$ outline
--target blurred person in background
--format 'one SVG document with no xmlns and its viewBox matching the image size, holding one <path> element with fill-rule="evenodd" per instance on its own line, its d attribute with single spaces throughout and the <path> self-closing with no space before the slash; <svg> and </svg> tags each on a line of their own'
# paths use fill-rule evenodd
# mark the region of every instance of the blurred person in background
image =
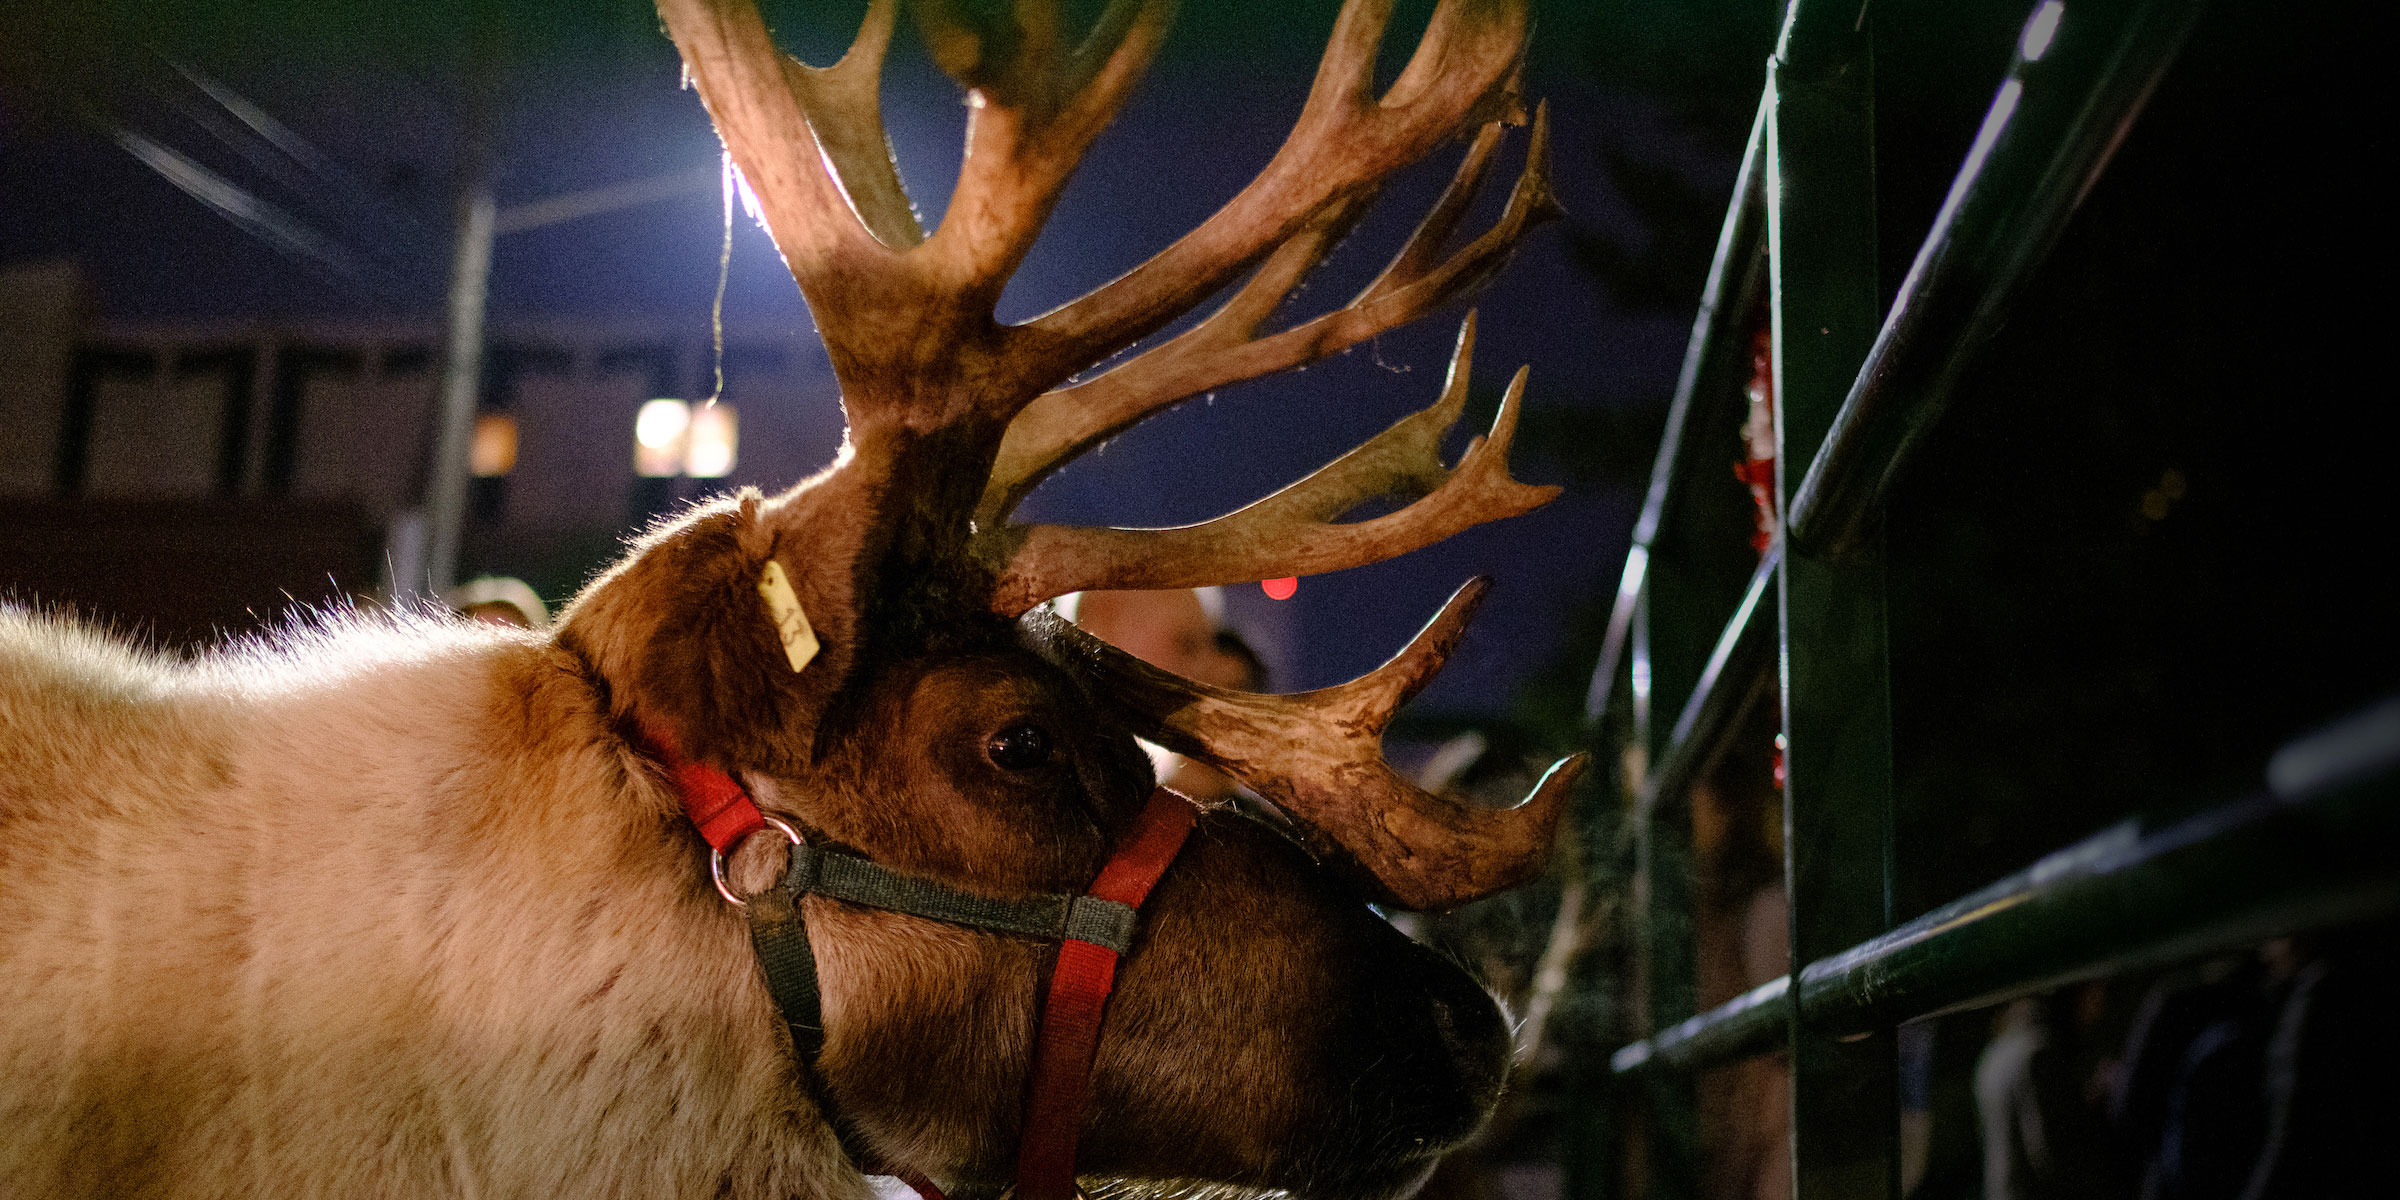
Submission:
<svg viewBox="0 0 2400 1200">
<path fill-rule="evenodd" d="M 1091 591 L 1063 599 L 1059 610 L 1083 629 L 1152 665 L 1199 682 L 1234 690 L 1265 691 L 1268 675 L 1261 657 L 1234 631 L 1222 625 L 1216 589 L 1150 591 Z M 1203 803 L 1233 800 L 1240 791 L 1234 780 L 1211 767 L 1146 743 L 1162 784 Z"/>
<path fill-rule="evenodd" d="M 535 630 L 545 628 L 548 618 L 547 607 L 529 585 L 514 577 L 484 576 L 460 584 L 444 593 L 443 599 L 451 610 L 472 621 Z"/>
<path fill-rule="evenodd" d="M 1984 1146 L 1984 1200 L 2100 1200 L 2114 1193 L 2107 1185 L 2107 1148 L 2102 1137 L 2103 1118 L 2094 1086 L 2093 1035 L 2106 1009 L 2106 983 L 2094 983 L 2013 1000 L 1996 1015 L 1993 1036 L 1978 1058 L 1973 1081 Z"/>
<path fill-rule="evenodd" d="M 2117 1193 L 2147 1200 L 2359 1200 L 2392 1194 L 2387 1157 L 2395 1079 L 2400 1081 L 2400 1041 L 2390 1017 L 2400 1003 L 2400 966 L 2386 932 L 2367 927 L 2270 940 L 2252 953 L 2165 975 L 2144 996 L 2119 1063 L 2106 1080 L 2106 1108 L 2122 1151 Z"/>
</svg>

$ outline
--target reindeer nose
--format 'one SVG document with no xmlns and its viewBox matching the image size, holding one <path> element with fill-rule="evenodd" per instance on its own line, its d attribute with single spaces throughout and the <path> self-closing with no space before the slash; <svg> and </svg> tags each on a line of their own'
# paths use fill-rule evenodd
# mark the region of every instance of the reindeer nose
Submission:
<svg viewBox="0 0 2400 1200">
<path fill-rule="evenodd" d="M 1413 941 L 1410 946 L 1428 961 L 1425 971 L 1431 1022 L 1457 1073 L 1461 1085 L 1479 1111 L 1496 1100 L 1509 1066 L 1512 1038 L 1504 1014 L 1495 1000 L 1466 973 Z"/>
<path fill-rule="evenodd" d="M 1460 971 L 1449 970 L 1431 998 L 1432 1020 L 1443 1042 L 1461 1071 L 1470 1092 L 1480 1096 L 1496 1092 L 1504 1082 L 1513 1041 L 1502 1011 L 1493 998 Z"/>
<path fill-rule="evenodd" d="M 1446 1146 L 1476 1129 L 1498 1098 L 1509 1065 L 1511 1037 L 1500 1006 L 1460 968 L 1423 945 L 1396 936 L 1382 955 L 1377 991 L 1378 1024 L 1406 1042 L 1390 1061 L 1405 1079 L 1396 1097 L 1403 1123 L 1419 1128 L 1433 1147 Z"/>
</svg>

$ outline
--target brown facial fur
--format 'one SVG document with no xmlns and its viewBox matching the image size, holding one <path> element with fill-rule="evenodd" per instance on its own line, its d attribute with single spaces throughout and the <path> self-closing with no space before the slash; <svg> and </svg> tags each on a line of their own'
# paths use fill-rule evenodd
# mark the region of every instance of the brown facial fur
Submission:
<svg viewBox="0 0 2400 1200">
<path fill-rule="evenodd" d="M 1145 910 L 1145 934 L 1125 966 L 1099 1063 L 1083 1161 L 1088 1171 L 1153 1179 L 1201 1179 L 1304 1190 L 1318 1196 L 1385 1194 L 1403 1185 L 1473 1126 L 1495 1098 L 1506 1037 L 1489 999 L 1454 969 L 1393 932 L 1278 835 L 1227 810 L 1209 813 Z M 893 670 L 854 711 L 858 728 L 898 734 L 827 738 L 828 753 L 800 779 L 751 778 L 761 800 L 794 813 L 819 837 L 889 865 L 998 895 L 1081 889 L 1150 790 L 1147 759 L 1053 668 L 1021 651 L 1000 650 Z M 825 1086 L 855 1137 L 891 1163 L 941 1164 L 950 1184 L 996 1189 L 1012 1167 L 1020 1098 L 1048 950 L 1034 944 L 811 899 L 808 914 L 826 980 Z M 993 731 L 1026 720 L 1053 731 L 1060 749 L 1051 769 L 1014 777 L 980 753 Z"/>
</svg>

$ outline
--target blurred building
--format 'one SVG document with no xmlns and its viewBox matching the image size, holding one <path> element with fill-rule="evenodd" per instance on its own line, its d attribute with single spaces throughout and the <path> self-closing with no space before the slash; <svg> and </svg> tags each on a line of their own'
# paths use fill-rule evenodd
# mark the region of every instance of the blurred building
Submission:
<svg viewBox="0 0 2400 1200">
<path fill-rule="evenodd" d="M 100 321 L 74 263 L 55 259 L 0 270 L 0 585 L 21 601 L 65 604 L 145 628 L 178 646 L 268 618 L 291 603 L 394 594 L 420 572 L 423 500 L 442 347 L 434 321 L 360 319 L 138 323 Z M 466 568 L 523 575 L 554 600 L 572 589 L 627 528 L 694 498 L 744 483 L 784 487 L 829 459 L 839 442 L 840 417 L 823 359 L 792 344 L 735 343 L 724 347 L 725 397 L 709 406 L 718 367 L 709 337 L 660 322 L 587 320 L 498 322 L 490 332 L 475 436 Z M 193 593 L 195 573 L 208 577 L 209 598 Z"/>
</svg>

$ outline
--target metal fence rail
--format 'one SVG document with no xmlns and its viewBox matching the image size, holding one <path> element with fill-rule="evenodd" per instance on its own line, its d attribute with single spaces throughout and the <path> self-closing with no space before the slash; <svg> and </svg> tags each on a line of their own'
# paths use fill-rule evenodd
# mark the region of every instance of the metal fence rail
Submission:
<svg viewBox="0 0 2400 1200">
<path fill-rule="evenodd" d="M 1901 1024 L 2062 986 L 2241 948 L 2276 936 L 2400 911 L 2400 703 L 2280 755 L 2271 792 L 2193 814 L 2130 821 L 2050 854 L 2026 869 L 1920 916 L 1893 912 L 1897 859 L 1882 515 L 1890 489 L 2180 54 L 2204 7 L 2201 0 L 2032 0 L 2004 78 L 1888 308 L 1877 298 L 1874 42 L 1859 4 L 1792 0 L 1738 175 L 1586 704 L 1631 821 L 1630 1027 L 1610 1062 L 1635 1164 L 1626 1176 L 1657 1197 L 1698 1191 L 1693 1072 L 1778 1050 L 1790 1051 L 1792 1169 L 1798 1198 L 1897 1195 L 1897 1063 L 1888 1031 Z M 1697 1014 L 1691 797 L 1764 698 L 1781 700 L 1785 887 L 1792 933 L 1792 973 Z M 1724 435 L 1761 318 L 1771 327 L 1781 540 L 1754 562 L 1720 552 L 1750 514 L 1729 509 L 1709 438 Z"/>
<path fill-rule="evenodd" d="M 1691 784 L 1706 755 L 1721 743 L 1729 727 L 1734 724 L 1748 695 L 1774 661 L 1774 618 L 1772 590 L 1781 561 L 1781 549 L 1772 549 L 1765 556 L 1711 652 L 1686 703 L 1665 736 L 1665 753 L 1648 774 L 1638 805 L 1641 813 L 1653 811 L 1661 795 L 1676 795 Z"/>
<path fill-rule="evenodd" d="M 2290 754 L 2311 755 L 2317 746 L 2352 744 L 2329 754 L 2297 796 L 2270 792 L 2162 826 L 2133 821 L 2056 852 L 2024 870 L 1849 950 L 1812 962 L 1800 972 L 1796 994 L 1788 975 L 1615 1054 L 1617 1072 L 1714 1066 L 1779 1048 L 1787 1018 L 1837 1038 L 1956 1010 L 1980 1007 L 2100 975 L 2123 973 L 2241 948 L 2278 935 L 2400 912 L 2400 877 L 2389 848 L 2400 841 L 2400 761 L 2389 757 L 2399 733 L 2365 739 L 2359 731 L 2400 726 L 2400 707 L 2388 705 L 2294 746 Z"/>
<path fill-rule="evenodd" d="M 2197 0 L 2151 0 L 2118 24 L 2113 38 L 2062 35 L 2054 23 L 2038 55 L 2028 61 L 2029 33 L 1942 208 L 1818 451 L 1794 491 L 1786 524 L 1792 541 L 1820 555 L 1847 552 L 1921 433 L 1941 417 L 1950 381 L 1978 348 L 2102 168 L 2204 6 Z M 1618 703 L 1633 621 L 1670 508 L 1693 465 L 1682 448 L 1694 395 L 1729 388 L 1746 304 L 1756 293 L 1764 253 L 1767 107 L 1763 104 L 1750 137 L 1698 313 L 1587 701 L 1594 721 Z M 1737 689 L 1752 682 L 1738 671 L 1709 673 L 1684 711 L 1697 713 L 1702 694 L 1730 679 Z M 1753 615 L 1752 592 L 1734 606 L 1720 644 Z M 1796 4 L 1792 22 L 1833 6 Z M 2106 17 L 2105 5 L 2092 2 L 2090 16 Z"/>
<path fill-rule="evenodd" d="M 2041 3 L 2019 39 L 2016 55 L 1829 434 L 1792 498 L 1787 529 L 1792 540 L 1819 554 L 1838 555 L 1851 551 L 1919 435 L 1941 416 L 1952 382 L 1998 324 L 2023 280 L 2043 257 L 2183 44 L 2203 5 L 2189 0 L 2149 0 L 2109 31 L 2109 5 L 2080 0 L 2076 5 Z"/>
<path fill-rule="evenodd" d="M 1720 233 L 1661 438 L 1661 445 L 1630 542 L 1628 556 L 1587 700 L 1587 716 L 1596 720 L 1625 698 L 1615 689 L 1630 641 L 1634 617 L 1648 581 L 1647 564 L 1664 525 L 1669 500 L 1680 493 L 1680 472 L 1689 469 L 1690 459 L 1681 450 L 1695 395 L 1720 393 L 1730 385 L 1741 364 L 1734 343 L 1742 317 L 1756 297 L 1763 260 L 1764 139 L 1767 110 L 1762 103 L 1749 134 L 1730 205 Z"/>
</svg>

